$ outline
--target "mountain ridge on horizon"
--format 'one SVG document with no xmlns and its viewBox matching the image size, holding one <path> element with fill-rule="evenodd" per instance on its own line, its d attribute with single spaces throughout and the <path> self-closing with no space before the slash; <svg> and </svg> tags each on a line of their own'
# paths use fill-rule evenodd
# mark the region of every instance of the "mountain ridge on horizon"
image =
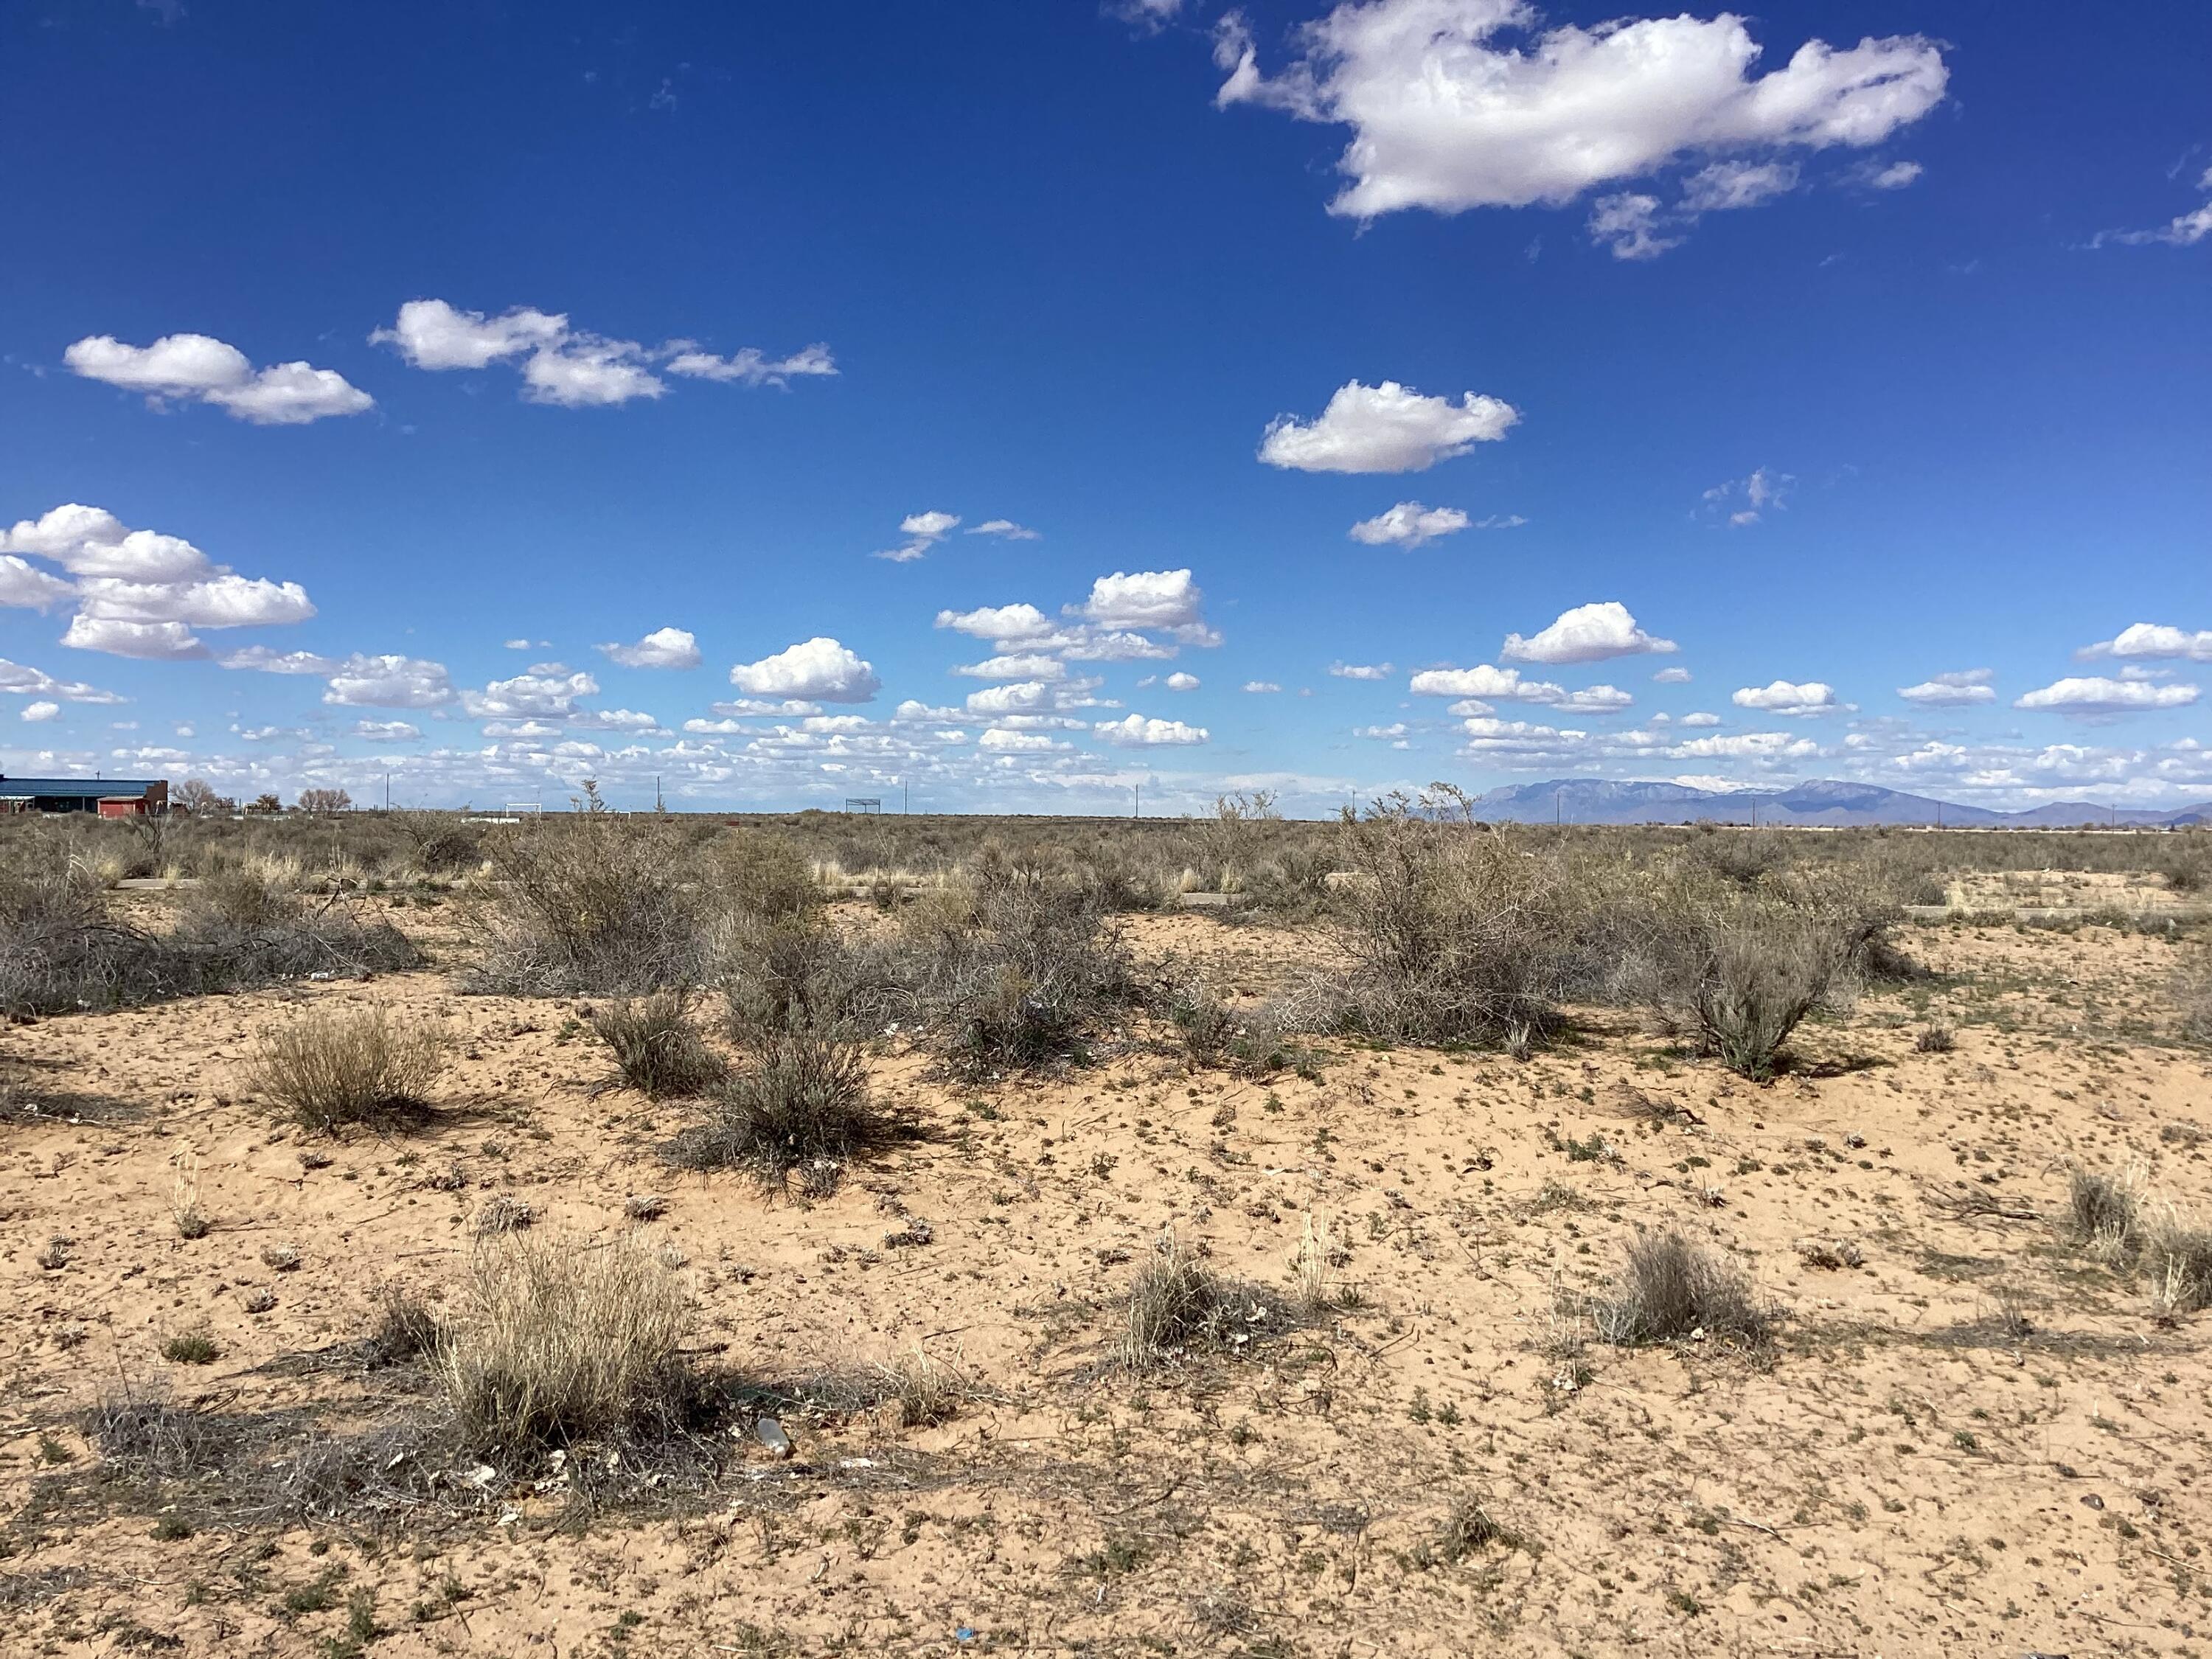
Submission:
<svg viewBox="0 0 2212 1659">
<path fill-rule="evenodd" d="M 2163 809 L 2119 808 L 2068 800 L 2015 811 L 1975 806 L 1862 783 L 1821 778 L 1779 787 L 1712 789 L 1662 780 L 1556 779 L 1531 784 L 1502 786 L 1473 798 L 1480 816 L 1512 822 L 1559 821 L 1606 824 L 1684 823 L 1705 821 L 1785 826 L 1857 827 L 1889 824 L 1952 828 L 2176 827 L 2212 823 L 2212 800 Z"/>
</svg>

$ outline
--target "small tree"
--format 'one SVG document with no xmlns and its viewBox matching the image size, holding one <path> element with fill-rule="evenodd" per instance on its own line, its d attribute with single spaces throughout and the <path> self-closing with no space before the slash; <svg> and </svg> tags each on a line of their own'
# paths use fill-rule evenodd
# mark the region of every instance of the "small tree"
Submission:
<svg viewBox="0 0 2212 1659">
<path fill-rule="evenodd" d="M 270 815 L 281 814 L 284 809 L 280 797 L 273 793 L 264 793 L 257 797 L 246 809 L 249 813 Z"/>
<path fill-rule="evenodd" d="M 200 779 L 188 779 L 170 797 L 171 810 L 181 811 L 191 816 L 210 816 L 233 810 L 234 803 L 219 795 L 209 783 Z"/>
<path fill-rule="evenodd" d="M 315 815 L 330 814 L 350 810 L 353 805 L 349 793 L 343 788 L 311 788 L 301 791 L 297 803 L 300 811 Z"/>
</svg>

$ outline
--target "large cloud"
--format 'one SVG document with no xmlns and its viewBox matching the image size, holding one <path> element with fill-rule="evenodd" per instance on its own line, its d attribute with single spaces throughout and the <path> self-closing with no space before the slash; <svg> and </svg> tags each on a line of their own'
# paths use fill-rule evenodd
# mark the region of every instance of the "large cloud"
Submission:
<svg viewBox="0 0 2212 1659">
<path fill-rule="evenodd" d="M 1517 410 L 1497 398 L 1468 392 L 1457 403 L 1441 396 L 1424 396 L 1391 380 L 1370 387 L 1353 380 L 1334 393 L 1321 416 L 1308 424 L 1282 415 L 1267 426 L 1258 457 L 1271 465 L 1299 471 L 1358 474 L 1414 472 L 1467 453 L 1475 443 L 1500 441 L 1520 417 Z"/>
<path fill-rule="evenodd" d="M 209 652 L 192 629 L 286 625 L 312 618 L 317 611 L 300 584 L 240 576 L 180 538 L 128 528 L 106 510 L 70 502 L 0 533 L 0 603 L 46 607 L 72 602 L 77 609 L 62 641 L 72 647 L 144 659 L 204 658 Z M 27 565 L 21 554 L 56 562 L 76 579 L 68 582 Z"/>
<path fill-rule="evenodd" d="M 1220 105 L 1250 102 L 1352 130 L 1339 167 L 1351 180 L 1330 204 L 1332 213 L 1363 218 L 1416 207 L 1449 214 L 1475 207 L 1564 204 L 1601 186 L 1650 177 L 1683 158 L 1874 144 L 1926 114 L 1942 99 L 1948 74 L 1936 44 L 1919 35 L 1871 39 L 1842 50 L 1809 40 L 1781 69 L 1753 75 L 1761 51 L 1740 16 L 1638 19 L 1539 32 L 1541 15 L 1524 0 L 1370 0 L 1341 5 L 1297 31 L 1298 57 L 1278 76 L 1264 75 L 1249 27 L 1231 12 L 1217 36 L 1217 59 L 1230 76 L 1217 96 Z M 1698 191 L 1732 206 L 1728 190 L 1708 180 Z"/>
<path fill-rule="evenodd" d="M 146 348 L 128 345 L 111 336 L 91 336 L 75 342 L 64 351 L 64 362 L 77 375 L 145 394 L 157 406 L 173 400 L 204 402 L 223 409 L 237 418 L 260 424 L 306 424 L 325 417 L 357 414 L 374 407 L 374 399 L 334 371 L 294 361 L 256 370 L 244 353 L 224 342 L 199 333 L 164 336 Z"/>
<path fill-rule="evenodd" d="M 1601 602 L 1576 607 L 1562 613 L 1553 623 L 1533 636 L 1509 634 L 1500 653 L 1506 659 L 1556 665 L 1578 664 L 1640 653 L 1673 653 L 1678 648 L 1674 641 L 1652 636 L 1641 629 L 1624 605 L 1617 602 Z"/>
<path fill-rule="evenodd" d="M 882 685 L 872 665 L 832 637 L 817 636 L 753 663 L 733 665 L 730 672 L 730 681 L 741 690 L 757 697 L 794 698 L 847 704 L 871 702 Z"/>
</svg>

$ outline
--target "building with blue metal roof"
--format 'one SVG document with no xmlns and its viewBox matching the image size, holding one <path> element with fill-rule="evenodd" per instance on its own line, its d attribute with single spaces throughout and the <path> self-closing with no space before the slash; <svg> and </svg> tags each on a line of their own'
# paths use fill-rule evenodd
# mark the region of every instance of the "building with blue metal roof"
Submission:
<svg viewBox="0 0 2212 1659">
<path fill-rule="evenodd" d="M 165 815 L 168 807 L 167 780 L 19 778 L 0 773 L 0 814 L 24 812 L 52 813 L 73 812 L 94 813 L 104 818 Z"/>
</svg>

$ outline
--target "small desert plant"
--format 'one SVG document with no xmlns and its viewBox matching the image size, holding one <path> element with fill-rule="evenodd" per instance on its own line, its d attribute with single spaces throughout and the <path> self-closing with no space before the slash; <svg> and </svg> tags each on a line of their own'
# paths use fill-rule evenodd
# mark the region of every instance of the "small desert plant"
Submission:
<svg viewBox="0 0 2212 1659">
<path fill-rule="evenodd" d="M 2212 1304 L 2212 1231 L 2192 1224 L 2181 1212 L 2169 1206 L 2145 1230 L 2140 1257 L 2149 1279 L 2153 1305 L 2160 1314 L 2171 1317 L 2195 1312 Z"/>
<path fill-rule="evenodd" d="M 1946 1054 L 1954 1051 L 1956 1046 L 1955 1034 L 1950 1026 L 1941 1024 L 1932 1024 L 1920 1030 L 1916 1037 L 1915 1047 L 1919 1053 Z"/>
<path fill-rule="evenodd" d="M 364 1360 L 372 1367 L 396 1366 L 435 1353 L 441 1338 L 441 1325 L 428 1304 L 396 1286 L 388 1286 L 377 1297 L 375 1317 L 362 1346 Z"/>
<path fill-rule="evenodd" d="M 833 1192 L 848 1160 L 888 1138 L 894 1126 L 871 1099 L 866 1060 L 857 1047 L 832 1036 L 788 1033 L 770 1037 L 714 1088 L 709 1120 L 680 1134 L 665 1150 L 671 1161 L 690 1169 L 748 1167 L 773 1186 L 784 1187 L 795 1177 L 809 1194 Z"/>
<path fill-rule="evenodd" d="M 599 1009 L 591 1017 L 592 1028 L 614 1054 L 623 1082 L 651 1098 L 690 1097 L 702 1093 L 725 1074 L 725 1064 L 708 1048 L 688 1016 L 688 995 L 681 989 L 671 989 L 635 1000 L 620 1000 Z"/>
<path fill-rule="evenodd" d="M 1156 1369 L 1191 1349 L 1242 1342 L 1267 1327 L 1267 1310 L 1249 1293 L 1212 1272 L 1170 1231 L 1164 1234 L 1139 1266 L 1129 1294 L 1120 1358 L 1126 1369 L 1139 1372 Z"/>
<path fill-rule="evenodd" d="M 221 1350 L 211 1337 L 202 1332 L 189 1332 L 170 1337 L 163 1342 L 161 1351 L 164 1358 L 173 1363 L 198 1366 L 213 1363 L 220 1355 Z"/>
<path fill-rule="evenodd" d="M 1195 979 L 1177 988 L 1168 998 L 1167 1013 L 1182 1043 L 1186 1065 L 1193 1071 L 1224 1065 L 1229 1058 L 1231 1043 L 1237 1033 L 1237 1020 L 1214 987 L 1204 979 Z"/>
<path fill-rule="evenodd" d="M 178 1154 L 172 1199 L 172 1215 L 179 1237 L 188 1240 L 201 1238 L 208 1233 L 210 1224 L 199 1202 L 198 1157 L 189 1146 Z"/>
<path fill-rule="evenodd" d="M 1341 1298 L 1331 1290 L 1330 1272 L 1337 1249 L 1333 1246 L 1328 1221 L 1309 1210 L 1304 1217 L 1299 1243 L 1292 1255 L 1291 1262 L 1295 1300 L 1301 1311 L 1310 1316 L 1321 1314 L 1333 1305 L 1341 1305 Z"/>
<path fill-rule="evenodd" d="M 1468 1556 L 1495 1547 L 1509 1553 L 1517 1551 L 1536 1553 L 1534 1547 L 1522 1534 L 1497 1520 L 1484 1499 L 1470 1497 L 1458 1501 L 1440 1527 L 1433 1552 L 1445 1563 L 1455 1563 Z"/>
<path fill-rule="evenodd" d="M 1750 1282 L 1740 1268 L 1707 1248 L 1670 1231 L 1643 1235 L 1631 1243 L 1612 1294 L 1594 1308 L 1595 1326 L 1602 1340 L 1618 1345 L 1677 1340 L 1702 1332 L 1709 1338 L 1732 1337 L 1751 1346 L 1765 1342 L 1770 1332 L 1770 1318 L 1757 1303 Z"/>
<path fill-rule="evenodd" d="M 2078 1166 L 2070 1170 L 2066 1227 L 2072 1242 L 2100 1260 L 2118 1267 L 2133 1259 L 2141 1242 L 2140 1203 L 2132 1177 Z"/>
<path fill-rule="evenodd" d="M 680 1347 L 689 1327 L 690 1300 L 680 1282 L 647 1242 L 632 1235 L 595 1244 L 549 1235 L 514 1234 L 480 1247 L 464 1293 L 459 1318 L 440 1340 L 434 1359 L 436 1372 L 465 1431 L 480 1444 L 519 1448 L 648 1433 L 665 1425 L 678 1407 L 685 1373 Z"/>
<path fill-rule="evenodd" d="M 386 1121 L 421 1111 L 451 1045 L 442 1027 L 405 1024 L 381 1006 L 354 1011 L 308 1012 L 281 1026 L 265 1037 L 248 1073 L 252 1086 L 295 1121 L 307 1127 L 329 1131 L 348 1124 Z"/>
</svg>

